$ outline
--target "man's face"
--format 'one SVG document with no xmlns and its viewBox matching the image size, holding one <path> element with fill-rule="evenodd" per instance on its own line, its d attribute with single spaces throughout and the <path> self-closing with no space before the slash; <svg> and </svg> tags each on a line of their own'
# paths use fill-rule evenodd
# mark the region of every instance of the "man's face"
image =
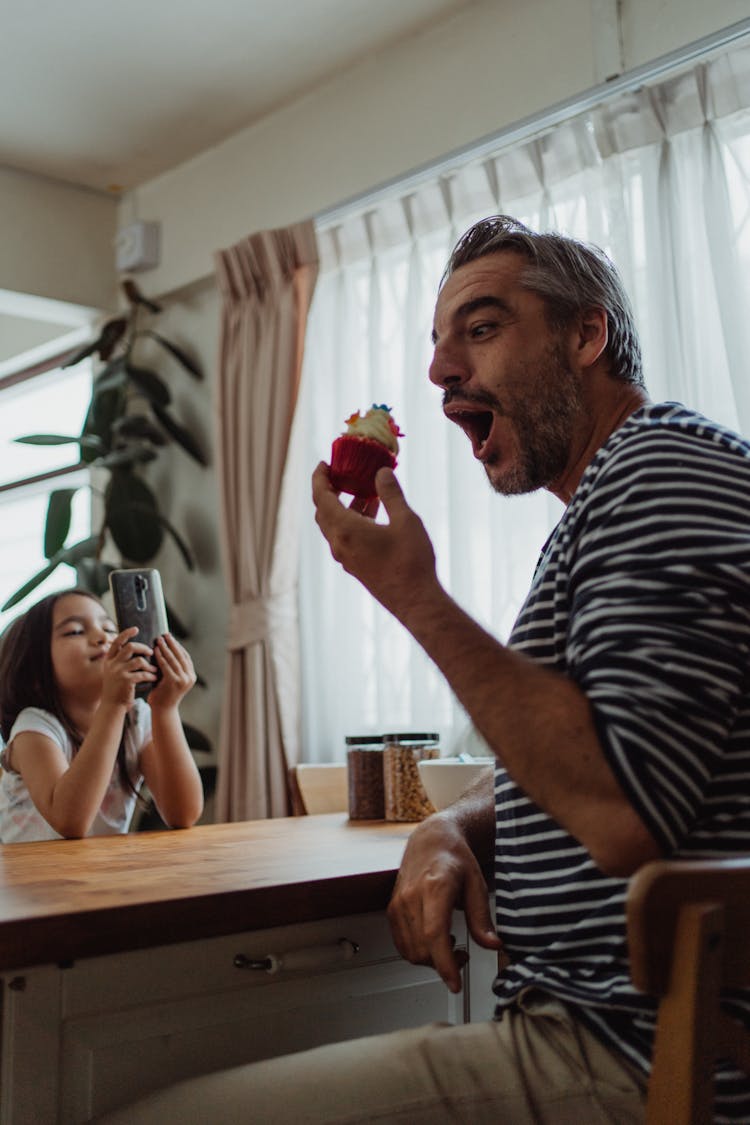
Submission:
<svg viewBox="0 0 750 1125">
<path fill-rule="evenodd" d="M 568 333 L 550 328 L 542 298 L 522 288 L 519 281 L 528 262 L 518 253 L 507 251 L 484 256 L 459 268 L 447 280 L 437 299 L 433 336 L 435 347 L 429 378 L 444 391 L 443 405 L 446 416 L 464 430 L 471 442 L 475 458 L 482 463 L 493 489 L 506 495 L 526 493 L 548 485 L 562 477 L 570 459 L 573 431 L 582 411 L 581 382 L 568 360 Z"/>
</svg>

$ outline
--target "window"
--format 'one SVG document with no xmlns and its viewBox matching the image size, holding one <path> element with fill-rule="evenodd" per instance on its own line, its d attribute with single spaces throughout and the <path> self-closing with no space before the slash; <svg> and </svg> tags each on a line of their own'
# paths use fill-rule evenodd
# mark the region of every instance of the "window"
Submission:
<svg viewBox="0 0 750 1125">
<path fill-rule="evenodd" d="M 0 380 L 0 519 L 3 529 L 3 549 L 0 553 L 0 605 L 4 603 L 24 582 L 44 567 L 43 530 L 49 493 L 56 487 L 80 488 L 74 499 L 69 543 L 90 535 L 91 521 L 88 469 L 71 471 L 79 462 L 78 445 L 39 446 L 18 444 L 13 439 L 31 433 L 76 434 L 80 432 L 91 393 L 91 365 L 85 361 L 70 369 L 52 368 L 16 381 L 17 375 Z M 0 615 L 0 628 L 44 595 L 75 583 L 75 570 L 62 564 L 21 603 Z"/>
</svg>

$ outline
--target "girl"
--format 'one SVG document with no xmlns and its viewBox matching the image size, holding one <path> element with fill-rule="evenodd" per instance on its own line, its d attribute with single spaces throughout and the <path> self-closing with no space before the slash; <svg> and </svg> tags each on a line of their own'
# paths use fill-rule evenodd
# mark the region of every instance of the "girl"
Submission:
<svg viewBox="0 0 750 1125">
<path fill-rule="evenodd" d="M 91 594 L 77 589 L 47 596 L 11 624 L 0 643 L 0 733 L 6 744 L 0 756 L 0 839 L 3 843 L 128 832 L 139 788 L 144 778 L 164 821 L 173 827 L 189 827 L 201 816 L 203 801 L 201 780 L 184 736 L 177 705 L 197 679 L 188 653 L 169 633 L 158 639 L 153 654 L 161 673 L 160 680 L 148 659 L 153 650 L 134 639 L 137 627 L 119 633 L 101 602 Z M 153 683 L 147 703 L 134 697 L 137 684 Z"/>
</svg>

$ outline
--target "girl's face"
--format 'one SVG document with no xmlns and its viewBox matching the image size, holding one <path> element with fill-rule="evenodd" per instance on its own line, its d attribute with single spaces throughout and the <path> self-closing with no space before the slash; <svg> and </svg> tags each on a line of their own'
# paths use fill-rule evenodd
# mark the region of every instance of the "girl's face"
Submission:
<svg viewBox="0 0 750 1125">
<path fill-rule="evenodd" d="M 117 634 L 117 629 L 104 608 L 95 599 L 79 594 L 66 594 L 59 598 L 53 608 L 51 635 L 51 656 L 53 672 L 58 688 L 63 695 L 71 693 L 88 695 L 92 689 L 100 689 L 102 681 L 102 663 L 113 639 Z"/>
</svg>

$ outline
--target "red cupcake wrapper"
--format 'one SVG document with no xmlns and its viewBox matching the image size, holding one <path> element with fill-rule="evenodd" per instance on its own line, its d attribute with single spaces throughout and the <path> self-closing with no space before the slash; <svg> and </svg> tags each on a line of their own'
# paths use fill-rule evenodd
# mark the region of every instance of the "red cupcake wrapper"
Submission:
<svg viewBox="0 0 750 1125">
<path fill-rule="evenodd" d="M 344 434 L 333 441 L 330 468 L 330 480 L 336 491 L 343 492 L 365 500 L 377 497 L 374 478 L 380 467 L 395 467 L 397 463 L 395 455 L 383 444 L 373 439 Z"/>
</svg>

